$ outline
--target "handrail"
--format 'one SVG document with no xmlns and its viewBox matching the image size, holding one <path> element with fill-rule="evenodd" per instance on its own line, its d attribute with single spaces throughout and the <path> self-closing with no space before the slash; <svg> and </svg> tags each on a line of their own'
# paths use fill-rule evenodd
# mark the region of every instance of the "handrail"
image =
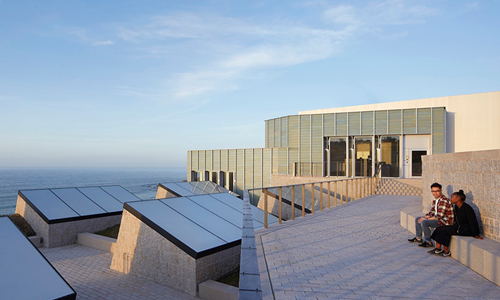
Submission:
<svg viewBox="0 0 500 300">
<path fill-rule="evenodd" d="M 300 210 L 303 217 L 308 213 L 314 214 L 317 206 L 321 212 L 324 208 L 331 209 L 331 198 L 333 195 L 333 206 L 336 207 L 338 203 L 342 204 L 360 199 L 375 194 L 378 181 L 377 174 L 372 177 L 349 178 L 315 182 L 269 187 L 265 187 L 257 189 L 250 189 L 246 191 L 258 190 L 262 191 L 261 199 L 263 207 L 259 206 L 266 212 L 270 213 L 273 210 L 279 219 L 279 225 L 284 220 L 295 220 L 295 209 Z M 266 213 L 264 215 L 264 228 L 268 228 L 268 219 Z M 273 206 L 269 208 L 269 198 L 275 199 L 271 201 L 279 201 Z M 324 195 L 328 196 L 325 208 Z M 295 194 L 297 188 L 299 188 L 300 195 Z M 301 201 L 296 201 L 298 196 Z M 286 210 L 284 213 L 283 206 Z"/>
</svg>

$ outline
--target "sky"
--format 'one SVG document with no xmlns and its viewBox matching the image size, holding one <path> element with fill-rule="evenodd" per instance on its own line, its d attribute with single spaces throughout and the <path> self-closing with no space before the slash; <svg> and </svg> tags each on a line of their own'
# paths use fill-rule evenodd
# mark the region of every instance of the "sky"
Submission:
<svg viewBox="0 0 500 300">
<path fill-rule="evenodd" d="M 265 120 L 295 114 L 299 111 L 495 91 L 500 91 L 500 1 L 421 0 L 351 1 L 152 1 L 148 0 L 134 1 L 27 1 L 0 0 L 0 168 L 21 167 L 186 167 L 187 150 L 212 149 L 257 148 L 265 146 Z"/>
</svg>

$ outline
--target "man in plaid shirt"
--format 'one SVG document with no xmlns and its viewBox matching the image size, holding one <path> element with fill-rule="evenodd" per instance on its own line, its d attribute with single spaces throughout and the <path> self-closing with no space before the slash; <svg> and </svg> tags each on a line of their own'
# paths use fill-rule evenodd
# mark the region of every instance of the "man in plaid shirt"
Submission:
<svg viewBox="0 0 500 300">
<path fill-rule="evenodd" d="M 439 226 L 453 225 L 454 219 L 454 213 L 451 201 L 442 194 L 442 186 L 438 183 L 431 184 L 431 191 L 434 198 L 431 209 L 425 216 L 416 218 L 415 221 L 416 233 L 416 237 L 407 241 L 421 244 L 417 246 L 424 247 L 432 247 L 433 245 L 430 238 L 431 234 L 431 230 Z"/>
</svg>

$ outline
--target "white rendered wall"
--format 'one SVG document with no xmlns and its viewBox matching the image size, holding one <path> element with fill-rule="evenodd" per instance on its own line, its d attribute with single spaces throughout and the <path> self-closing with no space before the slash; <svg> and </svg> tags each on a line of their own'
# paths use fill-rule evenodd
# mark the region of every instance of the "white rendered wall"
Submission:
<svg viewBox="0 0 500 300">
<path fill-rule="evenodd" d="M 446 107 L 447 115 L 446 128 L 447 132 L 446 149 L 447 153 L 485 150 L 500 149 L 500 135 L 498 132 L 500 129 L 500 91 L 494 92 L 424 99 L 393 102 L 336 108 L 300 112 L 299 114 L 309 114 L 328 113 L 351 112 L 381 110 L 436 107 Z"/>
</svg>

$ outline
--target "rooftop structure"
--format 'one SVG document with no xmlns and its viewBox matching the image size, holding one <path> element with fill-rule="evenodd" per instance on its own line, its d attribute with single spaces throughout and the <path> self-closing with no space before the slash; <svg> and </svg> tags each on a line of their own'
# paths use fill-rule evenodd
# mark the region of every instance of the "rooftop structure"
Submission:
<svg viewBox="0 0 500 300">
<path fill-rule="evenodd" d="M 211 194 L 133 202 L 125 203 L 120 230 L 116 245 L 111 268 L 121 272 L 144 276 L 195 296 L 200 283 L 210 279 L 215 280 L 237 270 L 239 265 L 241 239 L 242 235 L 243 211 L 242 200 L 227 193 Z M 252 216 L 254 228 L 264 228 L 264 211 L 252 206 Z M 269 224 L 277 223 L 278 219 L 272 215 L 268 215 Z"/>
<path fill-rule="evenodd" d="M 102 186 L 100 187 L 58 188 L 52 189 L 20 190 L 18 194 L 16 212 L 23 216 L 41 238 L 45 247 L 54 247 L 75 243 L 78 233 L 99 231 L 119 223 L 124 203 L 131 201 L 142 201 L 140 199 L 120 186 Z"/>
</svg>

